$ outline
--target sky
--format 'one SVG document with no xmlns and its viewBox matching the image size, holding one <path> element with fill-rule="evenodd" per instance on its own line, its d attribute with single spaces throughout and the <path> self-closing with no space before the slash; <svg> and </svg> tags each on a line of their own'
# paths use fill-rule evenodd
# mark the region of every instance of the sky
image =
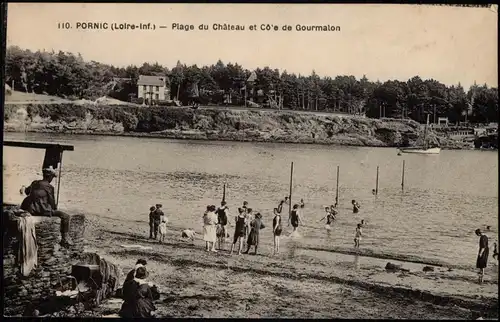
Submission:
<svg viewBox="0 0 500 322">
<path fill-rule="evenodd" d="M 140 65 L 145 62 L 157 62 L 169 68 L 173 68 L 178 60 L 188 65 L 196 64 L 200 66 L 214 64 L 220 59 L 225 63 L 238 63 L 249 70 L 267 66 L 291 73 L 310 75 L 313 69 L 319 76 L 355 75 L 358 79 L 365 75 L 372 81 L 396 79 L 404 81 L 417 75 L 424 79 L 432 78 L 449 85 L 461 83 L 466 89 L 475 82 L 498 87 L 497 48 L 497 14 L 492 8 L 465 8 L 461 7 L 373 4 L 200 4 L 51 3 L 8 3 L 7 46 L 16 45 L 24 49 L 65 51 L 81 54 L 85 60 L 93 60 L 117 66 Z M 155 24 L 155 30 L 96 30 L 80 29 L 83 22 L 118 24 Z M 295 31 L 297 25 L 326 25 L 339 26 L 341 31 Z M 245 25 L 245 31 L 216 31 L 212 29 L 213 23 Z M 174 23 L 194 26 L 195 30 L 171 30 Z M 261 24 L 277 25 L 280 31 L 260 31 Z M 57 24 L 69 23 L 72 29 L 59 29 Z M 198 30 L 199 24 L 208 24 L 209 30 Z M 292 26 L 292 31 L 281 31 L 284 25 Z M 249 25 L 256 25 L 258 30 L 249 30 Z"/>
</svg>

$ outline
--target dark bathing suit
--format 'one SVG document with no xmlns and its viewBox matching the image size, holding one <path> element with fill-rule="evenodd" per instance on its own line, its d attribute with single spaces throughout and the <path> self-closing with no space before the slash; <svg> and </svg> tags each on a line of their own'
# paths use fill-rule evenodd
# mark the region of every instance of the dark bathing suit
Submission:
<svg viewBox="0 0 500 322">
<path fill-rule="evenodd" d="M 274 234 L 276 236 L 280 236 L 282 231 L 281 221 L 281 217 L 280 215 L 276 215 L 273 219 L 273 228 L 276 227 L 276 231 L 275 229 Z M 278 224 L 277 228 L 276 225 L 276 224 Z"/>
<path fill-rule="evenodd" d="M 489 256 L 488 237 L 485 235 L 481 235 L 479 242 L 479 247 L 484 249 L 482 256 L 478 256 L 476 264 L 476 268 L 486 268 L 487 264 L 488 256 Z"/>
<path fill-rule="evenodd" d="M 245 222 L 245 217 L 238 216 L 237 219 L 235 230 L 235 232 L 233 240 L 233 244 L 235 244 L 238 240 L 239 237 L 245 237 L 245 231 L 246 227 Z"/>
<path fill-rule="evenodd" d="M 291 223 L 294 228 L 298 227 L 299 226 L 299 222 L 298 217 L 297 210 L 293 210 L 291 213 Z"/>
<path fill-rule="evenodd" d="M 328 214 L 327 217 L 327 223 L 325 224 L 329 225 L 332 224 L 335 218 L 332 214 Z"/>
</svg>

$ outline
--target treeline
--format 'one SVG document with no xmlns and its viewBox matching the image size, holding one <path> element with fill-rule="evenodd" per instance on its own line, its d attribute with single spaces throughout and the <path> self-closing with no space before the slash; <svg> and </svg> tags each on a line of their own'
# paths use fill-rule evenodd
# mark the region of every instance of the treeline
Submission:
<svg viewBox="0 0 500 322">
<path fill-rule="evenodd" d="M 485 85 L 479 86 L 475 84 L 467 92 L 460 84 L 448 86 L 432 79 L 424 80 L 417 76 L 405 81 L 391 80 L 383 83 L 370 81 L 365 77 L 358 79 L 353 76 L 319 77 L 313 70 L 310 76 L 298 75 L 267 67 L 255 69 L 256 80 L 252 82 L 246 82 L 253 72 L 236 63 L 223 64 L 222 60 L 211 66 L 187 66 L 179 62 L 172 70 L 157 63 L 153 64 L 145 63 L 139 67 L 131 65 L 125 68 L 119 68 L 93 61 L 87 62 L 79 55 L 61 52 L 33 52 L 15 47 L 9 47 L 6 54 L 6 82 L 17 90 L 70 98 L 80 98 L 93 99 L 106 95 L 125 101 L 131 100 L 137 93 L 137 81 L 140 75 L 167 75 L 172 98 L 177 98 L 183 102 L 188 102 L 194 88 L 198 88 L 201 104 L 220 104 L 245 105 L 245 95 L 247 100 L 267 106 L 298 110 L 328 111 L 355 114 L 365 114 L 369 117 L 410 118 L 419 122 L 425 122 L 428 113 L 432 122 L 437 117 L 448 117 L 452 123 L 467 121 L 477 123 L 498 122 L 498 90 Z"/>
</svg>

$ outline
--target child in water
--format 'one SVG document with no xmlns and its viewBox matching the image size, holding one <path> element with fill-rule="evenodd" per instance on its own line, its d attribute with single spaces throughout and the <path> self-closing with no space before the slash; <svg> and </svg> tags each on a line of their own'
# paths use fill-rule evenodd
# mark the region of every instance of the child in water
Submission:
<svg viewBox="0 0 500 322">
<path fill-rule="evenodd" d="M 354 241 L 355 243 L 355 248 L 359 248 L 360 242 L 362 235 L 362 233 L 361 224 L 357 224 L 357 228 L 356 229 Z"/>
<path fill-rule="evenodd" d="M 354 200 L 352 200 L 353 209 L 353 213 L 355 214 L 359 212 L 360 207 L 359 203 L 358 203 Z"/>
</svg>

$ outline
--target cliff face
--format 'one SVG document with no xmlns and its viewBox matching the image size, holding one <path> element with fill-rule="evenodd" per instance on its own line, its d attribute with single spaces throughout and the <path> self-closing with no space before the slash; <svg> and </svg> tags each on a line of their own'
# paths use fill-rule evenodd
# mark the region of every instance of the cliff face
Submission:
<svg viewBox="0 0 500 322">
<path fill-rule="evenodd" d="M 184 107 L 157 107 L 76 105 L 72 104 L 49 104 L 45 105 L 5 105 L 4 131 L 54 132 L 61 133 L 149 136 L 183 139 L 196 139 L 271 142 L 332 144 L 340 145 L 393 147 L 400 146 L 413 146 L 420 143 L 423 132 L 422 127 L 416 122 L 409 120 L 397 120 L 387 119 L 381 120 L 357 117 L 344 117 L 306 113 L 219 109 L 215 108 L 194 110 Z M 447 143 L 430 131 L 429 139 L 446 147 Z"/>
</svg>

